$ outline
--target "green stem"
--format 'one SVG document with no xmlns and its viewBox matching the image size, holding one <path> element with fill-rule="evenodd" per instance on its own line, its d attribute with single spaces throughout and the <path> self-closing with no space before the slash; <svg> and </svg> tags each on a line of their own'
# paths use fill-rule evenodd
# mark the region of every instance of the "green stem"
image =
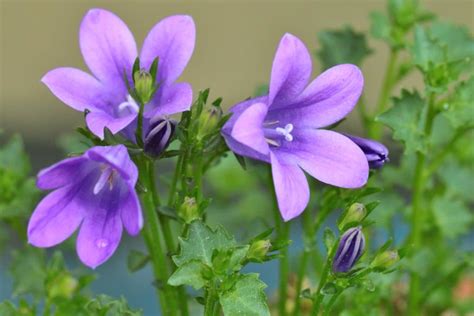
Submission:
<svg viewBox="0 0 474 316">
<path fill-rule="evenodd" d="M 338 290 L 331 298 L 327 305 L 325 310 L 323 314 L 324 315 L 330 315 L 332 307 L 343 291 L 342 290 Z"/>
<path fill-rule="evenodd" d="M 425 173 L 425 165 L 426 157 L 423 152 L 417 152 L 416 157 L 416 162 L 414 179 L 413 184 L 412 215 L 411 221 L 412 225 L 412 229 L 410 241 L 412 246 L 415 251 L 420 248 L 422 240 L 422 224 L 424 220 L 423 198 L 426 178 Z M 418 274 L 412 271 L 410 278 L 410 285 L 408 307 L 408 315 L 416 316 L 420 315 L 419 307 L 420 297 L 420 278 Z M 435 95 L 431 92 L 425 113 L 424 128 L 424 137 L 428 138 L 431 133 L 433 123 L 436 113 L 433 107 L 435 99 Z"/>
<path fill-rule="evenodd" d="M 176 247 L 174 241 L 174 236 L 171 227 L 169 218 L 159 213 L 158 214 L 158 218 L 161 225 L 164 238 L 167 250 L 167 254 L 171 255 L 176 252 Z M 159 208 L 160 202 L 158 193 L 156 188 L 155 169 L 152 161 L 149 165 L 150 189 L 152 193 L 155 209 Z M 183 286 L 177 287 L 177 293 L 181 315 L 185 316 L 189 315 L 188 305 L 187 300 L 186 294 Z M 176 268 L 174 263 L 171 258 L 171 256 L 167 256 L 168 258 L 168 263 L 171 272 L 174 272 Z"/>
<path fill-rule="evenodd" d="M 207 291 L 206 296 L 206 300 L 204 308 L 204 316 L 215 316 L 219 315 L 219 307 L 217 294 L 215 293 L 214 289 L 211 289 Z"/>
<path fill-rule="evenodd" d="M 398 54 L 397 50 L 392 49 L 390 52 L 388 64 L 386 72 L 383 80 L 382 87 L 373 117 L 375 117 L 384 111 L 388 102 L 390 94 L 394 84 L 395 84 L 394 75 L 396 69 L 396 65 Z M 376 139 L 380 139 L 382 131 L 382 125 L 378 123 L 372 121 L 372 124 L 369 125 L 369 137 Z"/>
<path fill-rule="evenodd" d="M 136 101 L 138 102 L 139 106 L 139 110 L 137 118 L 137 122 L 136 137 L 137 144 L 142 145 L 143 143 L 143 121 L 144 105 L 141 101 L 137 100 Z"/>
<path fill-rule="evenodd" d="M 358 111 L 360 119 L 362 124 L 362 128 L 363 128 L 366 134 L 369 133 L 369 127 L 372 122 L 367 112 L 367 108 L 364 95 L 362 94 L 360 98 L 359 97 L 359 102 L 357 106 Z"/>
</svg>

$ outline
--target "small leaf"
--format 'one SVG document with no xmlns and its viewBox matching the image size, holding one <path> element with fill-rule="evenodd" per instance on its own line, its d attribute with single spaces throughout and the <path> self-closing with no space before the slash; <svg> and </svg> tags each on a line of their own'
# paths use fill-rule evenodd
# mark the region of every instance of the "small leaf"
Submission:
<svg viewBox="0 0 474 316">
<path fill-rule="evenodd" d="M 128 256 L 127 260 L 127 264 L 129 271 L 134 272 L 135 272 L 141 269 L 146 266 L 150 259 L 150 256 L 140 251 L 135 250 L 131 250 Z"/>
<path fill-rule="evenodd" d="M 447 196 L 436 197 L 433 203 L 433 215 L 437 226 L 445 237 L 452 239 L 469 232 L 469 228 L 472 227 L 473 221 L 472 213 L 471 213 L 466 205 L 457 199 L 453 199 Z"/>
<path fill-rule="evenodd" d="M 348 63 L 357 65 L 361 65 L 363 60 L 373 52 L 368 46 L 367 40 L 365 34 L 355 32 L 350 26 L 346 26 L 343 30 L 339 30 L 323 31 L 318 34 L 318 37 L 321 48 L 317 53 L 322 63 L 323 69 L 327 69 L 335 65 Z"/>
<path fill-rule="evenodd" d="M 425 151 L 424 136 L 424 132 L 420 126 L 421 113 L 424 106 L 425 101 L 421 98 L 417 92 L 409 92 L 403 89 L 401 98 L 394 98 L 394 106 L 376 118 L 376 120 L 385 124 L 393 130 L 393 139 L 403 142 L 406 148 L 405 153 L 408 153 L 416 151 Z"/>
<path fill-rule="evenodd" d="M 242 168 L 243 170 L 247 170 L 245 158 L 244 157 L 239 155 L 235 153 L 234 154 L 234 155 L 238 162 Z"/>
<path fill-rule="evenodd" d="M 219 299 L 225 316 L 238 316 L 242 315 L 249 316 L 270 316 L 270 312 L 266 301 L 267 301 L 264 290 L 267 286 L 259 279 L 257 274 L 248 274 L 244 275 L 240 275 L 231 289 L 221 294 Z"/>
<path fill-rule="evenodd" d="M 195 289 L 198 290 L 204 286 L 208 282 L 204 276 L 204 271 L 206 267 L 201 261 L 197 260 L 193 260 L 186 263 L 180 266 L 171 276 L 168 280 L 168 284 L 174 286 L 187 285 L 191 286 Z"/>
</svg>

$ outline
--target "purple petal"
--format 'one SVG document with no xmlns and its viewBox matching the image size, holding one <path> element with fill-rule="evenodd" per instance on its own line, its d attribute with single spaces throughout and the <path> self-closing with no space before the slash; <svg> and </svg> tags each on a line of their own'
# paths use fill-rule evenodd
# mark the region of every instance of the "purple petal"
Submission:
<svg viewBox="0 0 474 316">
<path fill-rule="evenodd" d="M 290 164 L 280 161 L 276 154 L 270 152 L 273 180 L 279 209 L 284 221 L 288 221 L 296 217 L 302 213 L 306 207 L 309 201 L 309 188 L 307 180 L 302 170 L 296 165 Z"/>
<path fill-rule="evenodd" d="M 87 159 L 83 157 L 75 157 L 71 158 L 65 159 L 51 166 L 40 171 L 38 175 L 37 182 L 37 187 L 44 190 L 54 189 L 71 184 L 72 183 L 77 182 L 84 178 L 90 168 L 87 167 Z"/>
<path fill-rule="evenodd" d="M 248 147 L 257 152 L 263 155 L 268 155 L 269 151 L 269 146 L 265 139 L 263 127 L 263 123 L 268 109 L 267 105 L 263 103 L 255 103 L 244 111 L 237 119 L 234 124 L 230 136 L 236 141 L 243 145 Z"/>
<path fill-rule="evenodd" d="M 322 182 L 332 185 L 345 188 L 357 188 L 362 186 L 367 182 L 369 169 L 367 160 L 361 149 L 348 138 L 338 133 L 326 130 L 296 129 L 292 133 L 294 138 L 292 142 L 286 142 L 285 145 L 276 149 L 285 160 L 295 162 L 302 168 L 312 176 Z"/>
<path fill-rule="evenodd" d="M 145 40 L 141 51 L 140 58 L 143 67 L 148 69 L 156 57 L 159 57 L 158 72 L 158 82 L 163 84 L 174 82 L 180 76 L 190 59 L 194 50 L 195 40 L 195 27 L 193 19 L 189 16 L 185 15 L 178 15 L 165 18 L 155 25 L 148 34 Z"/>
<path fill-rule="evenodd" d="M 28 242 L 37 247 L 50 247 L 59 244 L 73 234 L 81 222 L 87 210 L 77 197 L 80 193 L 82 188 L 74 185 L 58 189 L 49 194 L 38 204 L 31 217 L 28 224 Z"/>
<path fill-rule="evenodd" d="M 102 209 L 95 209 L 94 212 L 90 212 L 85 218 L 81 226 L 77 239 L 76 249 L 79 257 L 84 264 L 94 269 L 95 268 L 110 258 L 115 251 L 120 241 L 122 233 L 122 224 L 119 213 L 110 210 Z"/>
<path fill-rule="evenodd" d="M 327 126 L 339 121 L 352 111 L 358 100 L 362 92 L 364 83 L 363 76 L 359 68 L 354 65 L 345 64 L 332 67 L 327 70 L 315 79 L 302 93 L 299 97 L 285 108 L 276 109 L 271 108 L 267 119 L 272 120 L 276 120 L 291 123 L 297 127 L 303 128 L 306 127 L 318 128 Z"/>
<path fill-rule="evenodd" d="M 309 81 L 312 69 L 311 57 L 305 45 L 296 37 L 287 33 L 282 38 L 279 45 L 274 59 L 271 73 L 271 77 L 269 89 L 269 103 L 272 109 L 276 109 L 286 105 L 301 93 Z"/>
<path fill-rule="evenodd" d="M 99 109 L 103 109 L 108 107 L 112 101 L 110 94 L 106 93 L 104 86 L 96 79 L 92 76 L 80 70 L 73 68 L 68 68 L 67 67 L 54 69 L 45 74 L 41 80 L 51 91 L 51 92 L 63 102 L 74 109 L 79 111 Z"/>
<path fill-rule="evenodd" d="M 135 41 L 132 34 L 125 23 L 116 15 L 106 10 L 100 9 L 91 9 L 84 17 L 80 27 L 79 41 L 82 54 L 87 65 L 93 74 L 101 81 L 108 84 L 112 84 L 115 88 L 117 93 L 122 93 L 126 88 L 124 81 L 124 74 L 130 77 L 133 63 L 138 55 Z"/>
<path fill-rule="evenodd" d="M 137 235 L 140 231 L 143 226 L 143 218 L 139 201 L 137 195 L 133 186 L 128 186 L 128 192 L 120 206 L 120 212 L 121 218 L 123 225 L 129 234 L 133 236 Z"/>
<path fill-rule="evenodd" d="M 102 111 L 98 111 L 96 112 L 91 112 L 86 115 L 86 122 L 89 129 L 98 137 L 102 139 L 104 138 L 104 128 L 107 127 L 114 135 L 125 128 L 134 121 L 137 116 L 137 113 L 131 113 L 125 116 L 121 117 L 116 117 Z"/>
<path fill-rule="evenodd" d="M 131 185 L 133 186 L 136 184 L 138 177 L 138 172 L 137 168 L 131 159 L 124 145 L 117 145 L 115 146 L 99 146 L 93 147 L 86 152 L 86 157 L 92 160 L 110 165 L 119 172 L 122 177 Z"/>
<path fill-rule="evenodd" d="M 193 94 L 191 85 L 187 83 L 176 83 L 165 86 L 160 86 L 159 91 L 155 95 L 154 99 L 145 107 L 145 117 L 150 118 L 158 116 L 172 115 L 186 111 L 190 109 L 192 102 L 192 94 Z"/>
</svg>

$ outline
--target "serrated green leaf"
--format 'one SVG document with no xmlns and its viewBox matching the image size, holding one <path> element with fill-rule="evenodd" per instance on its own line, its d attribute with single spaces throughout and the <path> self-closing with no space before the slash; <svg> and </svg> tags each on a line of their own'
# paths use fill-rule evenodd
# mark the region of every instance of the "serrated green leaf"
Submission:
<svg viewBox="0 0 474 316">
<path fill-rule="evenodd" d="M 356 32 L 349 26 L 346 26 L 343 30 L 330 30 L 319 32 L 318 37 L 321 48 L 317 53 L 322 63 L 323 70 L 338 64 L 350 63 L 352 64 L 361 65 L 364 59 L 371 54 L 372 50 L 368 46 L 367 40 L 365 34 Z"/>
<path fill-rule="evenodd" d="M 139 316 L 143 313 L 139 310 L 134 310 L 129 307 L 125 299 L 122 297 L 119 299 L 115 299 L 106 295 L 100 295 L 95 298 L 89 301 L 85 306 L 86 310 L 92 315 L 111 316 L 119 315 L 122 316 Z"/>
<path fill-rule="evenodd" d="M 168 280 L 168 284 L 174 286 L 187 285 L 192 286 L 194 289 L 198 290 L 204 286 L 208 281 L 204 276 L 204 269 L 211 269 L 205 266 L 201 261 L 197 260 L 193 260 L 185 263 L 178 268 L 171 276 Z"/>
<path fill-rule="evenodd" d="M 474 197 L 471 191 L 466 188 L 474 188 L 474 177 L 472 176 L 474 173 L 474 166 L 471 164 L 466 166 L 460 165 L 454 160 L 448 160 L 443 167 L 438 170 L 438 174 L 446 186 L 447 188 L 447 192 L 450 194 L 461 198 L 468 202 L 474 202 Z"/>
<path fill-rule="evenodd" d="M 454 92 L 451 97 L 444 105 L 444 110 L 443 114 L 448 120 L 454 128 L 466 127 L 470 127 L 474 126 L 474 76 L 472 76 L 466 81 L 462 82 L 455 87 Z"/>
<path fill-rule="evenodd" d="M 219 299 L 225 316 L 269 316 L 270 312 L 266 300 L 264 290 L 267 286 L 259 279 L 257 274 L 248 274 L 239 276 L 233 287 L 228 291 L 221 294 Z"/>
<path fill-rule="evenodd" d="M 215 250 L 225 250 L 237 246 L 236 241 L 221 227 L 219 227 L 214 231 L 201 221 L 195 221 L 190 224 L 188 235 L 186 239 L 180 239 L 181 253 L 172 258 L 178 267 L 189 261 L 194 260 L 200 260 L 208 266 L 212 266 L 212 255 Z"/>
<path fill-rule="evenodd" d="M 391 27 L 389 18 L 385 15 L 380 12 L 373 12 L 370 14 L 371 24 L 371 35 L 376 38 L 379 39 L 386 41 L 390 43 L 392 39 L 391 38 L 390 33 L 391 35 Z"/>
<path fill-rule="evenodd" d="M 455 238 L 463 234 L 467 233 L 472 226 L 473 222 L 473 218 L 467 206 L 460 201 L 446 196 L 442 196 L 435 199 L 433 203 L 433 215 L 436 224 L 444 236 L 448 238 Z"/>
<path fill-rule="evenodd" d="M 377 117 L 376 120 L 385 124 L 393 130 L 393 138 L 404 143 L 406 149 L 404 153 L 410 153 L 415 151 L 419 151 L 423 152 L 425 149 L 424 138 L 424 134 L 420 126 L 420 120 L 425 101 L 420 96 L 417 92 L 410 92 L 403 90 L 400 98 L 394 98 L 393 100 L 394 104 L 390 109 Z"/>
</svg>

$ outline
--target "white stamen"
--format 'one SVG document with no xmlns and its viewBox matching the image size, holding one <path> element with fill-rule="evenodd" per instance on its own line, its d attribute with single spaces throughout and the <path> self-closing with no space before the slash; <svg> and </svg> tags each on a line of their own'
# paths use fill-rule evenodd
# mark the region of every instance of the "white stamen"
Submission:
<svg viewBox="0 0 474 316">
<path fill-rule="evenodd" d="M 118 107 L 119 112 L 121 112 L 127 108 L 129 108 L 132 112 L 137 113 L 139 112 L 139 107 L 138 105 L 131 95 L 127 95 L 127 101 L 120 103 Z"/>
<path fill-rule="evenodd" d="M 113 170 L 110 168 L 105 168 L 107 169 L 103 170 L 98 180 L 93 189 L 93 193 L 96 195 L 101 192 L 104 187 L 107 183 L 108 181 L 109 185 L 109 190 L 112 190 L 113 186 Z"/>
<path fill-rule="evenodd" d="M 265 138 L 266 142 L 271 145 L 278 147 L 280 146 L 280 144 L 274 140 L 267 138 Z"/>
<path fill-rule="evenodd" d="M 284 136 L 286 141 L 290 141 L 289 142 L 293 141 L 293 137 L 291 134 L 291 133 L 293 129 L 294 128 L 292 124 L 290 123 L 291 124 L 287 124 L 284 128 L 278 127 L 275 129 L 277 133 L 278 133 Z"/>
</svg>

